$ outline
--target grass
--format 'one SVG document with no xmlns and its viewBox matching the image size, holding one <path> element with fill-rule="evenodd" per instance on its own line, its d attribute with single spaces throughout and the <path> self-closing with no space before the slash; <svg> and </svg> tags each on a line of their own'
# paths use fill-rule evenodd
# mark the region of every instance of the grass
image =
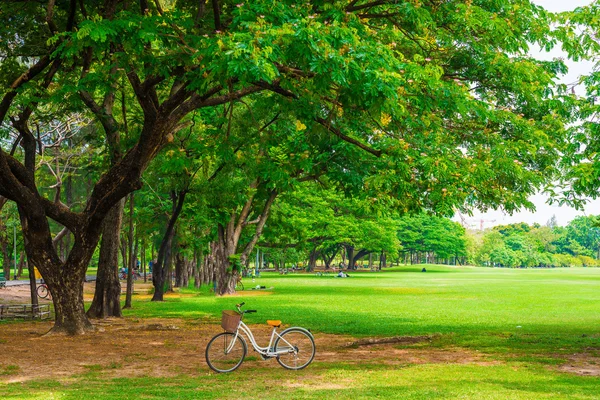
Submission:
<svg viewBox="0 0 600 400">
<path fill-rule="evenodd" d="M 346 279 L 297 274 L 293 275 L 264 274 L 255 283 L 275 289 L 260 296 L 255 291 L 247 290 L 238 296 L 217 298 L 211 295 L 207 288 L 198 292 L 193 289 L 182 290 L 183 296 L 161 303 L 140 302 L 125 314 L 144 317 L 213 318 L 218 321 L 222 309 L 233 308 L 236 302 L 246 301 L 246 308 L 258 309 L 258 313 L 249 315 L 245 320 L 251 323 L 262 323 L 267 319 L 280 319 L 287 323 L 309 327 L 313 331 L 357 336 L 438 335 L 433 344 L 442 347 L 453 345 L 491 352 L 512 352 L 527 351 L 559 353 L 577 352 L 591 347 L 598 349 L 600 338 L 600 320 L 597 315 L 600 298 L 600 269 L 574 269 L 522 270 L 428 266 L 426 274 L 419 271 L 421 267 L 398 267 L 379 273 L 351 273 L 351 277 Z M 245 287 L 253 286 L 251 280 L 246 279 Z"/>
<path fill-rule="evenodd" d="M 600 378 L 557 372 L 556 367 L 574 353 L 585 353 L 596 357 L 600 356 L 600 320 L 597 315 L 600 298 L 600 269 L 519 270 L 428 266 L 425 274 L 420 267 L 396 267 L 379 273 L 353 273 L 346 279 L 299 274 L 286 275 L 264 274 L 254 283 L 274 288 L 270 291 L 246 291 L 237 296 L 217 298 L 206 287 L 200 290 L 186 289 L 162 303 L 152 303 L 141 296 L 125 314 L 131 318 L 181 317 L 192 323 L 209 320 L 218 323 L 221 310 L 231 308 L 238 302 L 245 301 L 247 309 L 257 309 L 258 313 L 247 316 L 248 323 L 263 323 L 267 319 L 282 319 L 284 323 L 308 327 L 315 333 L 347 334 L 359 337 L 428 335 L 433 340 L 397 348 L 466 349 L 484 354 L 489 363 L 442 363 L 390 365 L 385 364 L 316 362 L 305 370 L 293 373 L 282 369 L 267 368 L 259 362 L 252 362 L 233 374 L 215 375 L 201 368 L 195 376 L 183 375 L 172 378 L 105 378 L 100 371 L 121 365 L 91 366 L 86 373 L 65 381 L 49 380 L 9 384 L 0 382 L 0 391 L 5 399 L 79 399 L 84 392 L 87 399 L 156 399 L 160 398 L 203 399 L 237 398 L 342 399 L 370 398 L 417 399 L 471 398 L 476 399 L 600 399 Z M 244 283 L 246 287 L 254 286 L 248 278 Z"/>
<path fill-rule="evenodd" d="M 20 367 L 15 365 L 8 365 L 4 366 L 0 364 L 0 375 L 15 375 L 19 373 L 20 369 Z"/>
<path fill-rule="evenodd" d="M 309 369 L 293 373 L 282 370 L 252 369 L 246 368 L 229 375 L 211 375 L 204 373 L 194 376 L 180 376 L 168 379 L 150 378 L 130 378 L 104 379 L 95 372 L 86 373 L 67 383 L 60 383 L 56 381 L 39 381 L 3 387 L 4 399 L 81 399 L 83 395 L 87 399 L 159 399 L 166 398 L 189 399 L 221 399 L 225 398 L 254 399 L 272 398 L 301 399 L 369 399 L 374 398 L 397 399 L 445 399 L 449 398 L 498 399 L 593 399 L 598 397 L 598 380 L 564 374 L 550 373 L 545 369 L 517 363 L 506 365 L 482 367 L 473 365 L 445 365 L 441 364 L 413 365 L 392 369 L 381 366 L 362 367 L 341 365 L 334 367 L 316 364 Z"/>
</svg>

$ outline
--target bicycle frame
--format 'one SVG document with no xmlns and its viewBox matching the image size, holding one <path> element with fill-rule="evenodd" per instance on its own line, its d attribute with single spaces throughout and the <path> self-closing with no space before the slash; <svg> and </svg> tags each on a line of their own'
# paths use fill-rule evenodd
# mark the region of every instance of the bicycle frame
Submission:
<svg viewBox="0 0 600 400">
<path fill-rule="evenodd" d="M 258 345 L 249 327 L 241 320 L 236 331 L 234 340 L 231 341 L 231 345 L 227 350 L 227 354 L 231 351 L 236 342 L 236 338 L 240 335 L 240 331 L 247 337 L 255 351 L 266 357 L 276 357 L 280 355 L 287 354 L 291 353 L 296 351 L 294 346 L 285 340 L 282 336 L 277 333 L 277 328 L 273 327 L 269 343 L 266 347 L 262 347 Z M 289 346 L 289 349 L 285 349 L 276 351 L 271 347 L 274 345 L 275 335 L 279 338 Z"/>
</svg>

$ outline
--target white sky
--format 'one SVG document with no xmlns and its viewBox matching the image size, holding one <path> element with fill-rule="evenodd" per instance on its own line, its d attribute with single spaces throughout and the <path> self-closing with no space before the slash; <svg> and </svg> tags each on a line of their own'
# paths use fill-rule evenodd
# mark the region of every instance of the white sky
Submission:
<svg viewBox="0 0 600 400">
<path fill-rule="evenodd" d="M 580 215 L 593 215 L 600 214 L 600 200 L 590 201 L 587 205 L 584 211 L 577 211 L 572 208 L 564 206 L 560 207 L 555 205 L 551 206 L 546 203 L 547 199 L 544 195 L 536 195 L 529 199 L 535 204 L 536 208 L 535 212 L 524 211 L 516 213 L 511 216 L 506 214 L 501 211 L 491 211 L 486 213 L 474 212 L 474 217 L 467 217 L 467 220 L 473 228 L 479 229 L 482 219 L 484 228 L 497 225 L 521 222 L 545 224 L 554 214 L 559 225 L 565 225 L 574 218 Z M 580 6 L 584 6 L 590 4 L 593 0 L 531 0 L 536 4 L 540 5 L 550 11 L 556 12 L 572 10 Z M 592 68 L 592 63 L 588 62 L 581 62 L 577 63 L 566 61 L 570 71 L 561 81 L 568 84 L 578 81 L 579 76 L 589 73 Z M 555 49 L 549 53 L 540 53 L 539 49 L 534 49 L 531 53 L 538 58 L 545 59 L 552 59 L 558 57 L 567 58 L 565 54 L 559 49 Z M 457 216 L 453 220 L 460 221 Z M 581 88 L 578 88 L 578 92 L 582 92 Z"/>
</svg>

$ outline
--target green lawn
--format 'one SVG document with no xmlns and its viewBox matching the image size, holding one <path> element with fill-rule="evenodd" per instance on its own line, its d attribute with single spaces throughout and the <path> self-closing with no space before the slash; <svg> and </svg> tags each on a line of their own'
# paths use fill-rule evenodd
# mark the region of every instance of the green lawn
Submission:
<svg viewBox="0 0 600 400">
<path fill-rule="evenodd" d="M 204 290 L 198 297 L 177 299 L 158 304 L 146 302 L 137 304 L 127 315 L 154 317 L 162 316 L 192 318 L 207 314 L 219 319 L 221 309 L 232 308 L 236 302 L 246 301 L 246 308 L 258 309 L 258 313 L 246 317 L 249 322 L 260 323 L 267 319 L 281 319 L 285 322 L 309 327 L 312 331 L 360 336 L 426 335 L 439 334 L 438 345 L 445 346 L 451 344 L 488 351 L 574 352 L 590 347 L 599 349 L 600 319 L 598 315 L 600 300 L 600 269 L 576 269 L 524 270 L 427 266 L 427 273 L 420 272 L 421 267 L 403 267 L 390 269 L 380 273 L 356 272 L 346 279 L 302 274 L 279 275 L 274 273 L 264 273 L 255 283 L 274 289 L 269 296 L 254 296 L 252 290 L 247 290 L 249 296 L 216 298 Z M 245 287 L 253 286 L 250 279 L 245 279 Z"/>
<path fill-rule="evenodd" d="M 193 376 L 183 375 L 173 379 L 143 378 L 106 379 L 95 371 L 63 381 L 46 381 L 17 384 L 0 384 L 4 398 L 55 398 L 78 399 L 84 391 L 88 399 L 155 398 L 282 398 L 315 399 L 391 398 L 408 399 L 451 398 L 496 399 L 600 399 L 600 378 L 559 372 L 556 367 L 570 355 L 584 353 L 598 361 L 600 354 L 600 269 L 520 270 L 427 266 L 427 272 L 422 274 L 420 266 L 395 268 L 378 273 L 352 273 L 348 279 L 299 274 L 286 275 L 264 274 L 254 283 L 274 288 L 269 294 L 258 296 L 252 291 L 239 297 L 214 298 L 205 287 L 199 293 L 190 288 L 183 291 L 191 296 L 170 299 L 160 304 L 139 300 L 125 314 L 130 317 L 176 317 L 196 320 L 209 315 L 217 325 L 221 309 L 232 308 L 236 302 L 246 301 L 246 308 L 258 309 L 258 313 L 248 316 L 247 323 L 262 323 L 267 319 L 282 319 L 284 323 L 309 327 L 317 336 L 320 332 L 358 336 L 404 336 L 427 335 L 433 338 L 430 342 L 411 345 L 423 349 L 462 349 L 483 354 L 490 363 L 436 363 L 391 365 L 363 363 L 315 363 L 305 370 L 294 373 L 280 369 L 266 368 L 259 363 L 228 375 L 209 375 L 205 369 Z M 310 385 L 296 384 L 304 379 L 310 380 Z M 252 286 L 251 279 L 245 279 L 245 287 Z"/>
</svg>

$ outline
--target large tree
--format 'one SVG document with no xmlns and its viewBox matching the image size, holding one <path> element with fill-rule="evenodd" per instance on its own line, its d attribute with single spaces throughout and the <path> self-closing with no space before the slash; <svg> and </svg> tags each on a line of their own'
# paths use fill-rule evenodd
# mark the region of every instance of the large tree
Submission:
<svg viewBox="0 0 600 400">
<path fill-rule="evenodd" d="M 110 130 L 129 131 L 130 139 L 121 158 L 108 167 L 96 183 L 81 213 L 42 196 L 35 181 L 36 138 L 23 128 L 21 158 L 0 149 L 0 194 L 18 204 L 28 257 L 39 268 L 53 293 L 57 332 L 80 333 L 92 328 L 84 313 L 81 281 L 101 234 L 104 218 L 124 196 L 142 186 L 141 175 L 153 158 L 185 124 L 192 111 L 236 103 L 246 97 L 271 102 L 296 119 L 297 131 L 308 137 L 328 138 L 333 153 L 345 153 L 347 162 L 365 164 L 365 170 L 347 168 L 342 164 L 332 165 L 327 174 L 349 192 L 361 187 L 392 194 L 394 206 L 406 211 L 427 208 L 447 215 L 456 207 L 503 207 L 510 211 L 530 204 L 526 198 L 543 184 L 557 158 L 568 113 L 564 104 L 551 96 L 555 78 L 565 69 L 562 61 L 542 62 L 525 55 L 531 42 L 548 49 L 557 40 L 550 30 L 551 16 L 527 0 L 500 0 L 493 2 L 436 1 L 384 1 L 312 2 L 259 0 L 250 2 L 132 1 L 111 0 L 84 2 L 51 0 L 47 2 L 30 2 L 17 12 L 16 3 L 2 1 L 0 37 L 11 49 L 26 50 L 33 57 L 23 60 L 16 52 L 8 56 L 12 67 L 0 94 L 0 122 L 13 115 L 24 128 L 40 104 L 53 102 L 88 109 L 110 136 Z M 62 261 L 52 245 L 49 217 L 66 227 L 75 237 L 67 259 Z M 117 88 L 130 94 L 118 105 L 113 94 Z M 119 117 L 118 107 L 128 107 L 132 119 Z"/>
</svg>

